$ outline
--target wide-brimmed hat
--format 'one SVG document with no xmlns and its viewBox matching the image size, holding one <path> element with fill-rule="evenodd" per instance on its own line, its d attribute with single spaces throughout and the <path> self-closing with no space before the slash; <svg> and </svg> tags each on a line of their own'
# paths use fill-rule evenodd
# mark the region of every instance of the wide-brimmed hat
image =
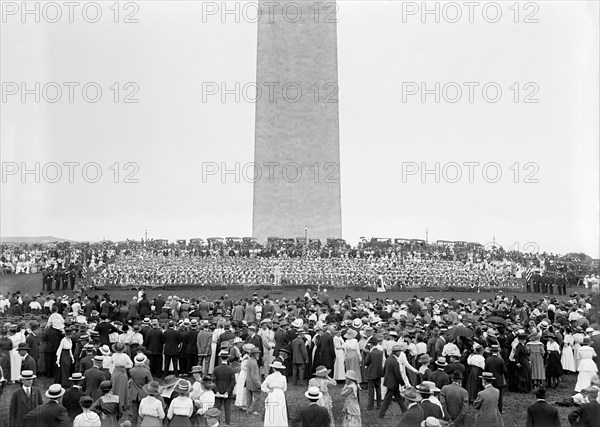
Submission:
<svg viewBox="0 0 600 427">
<path fill-rule="evenodd" d="M 358 335 L 356 331 L 353 329 L 349 329 L 344 336 L 344 338 L 349 339 L 357 338 L 355 337 Z"/>
<path fill-rule="evenodd" d="M 201 366 L 193 366 L 190 371 L 190 374 L 198 373 L 202 373 L 203 370 Z"/>
<path fill-rule="evenodd" d="M 104 345 L 99 349 L 102 355 L 106 356 L 110 355 L 110 347 L 109 349 L 108 345 Z"/>
<path fill-rule="evenodd" d="M 361 328 L 363 325 L 362 320 L 358 318 L 354 318 L 356 319 L 353 319 L 351 325 L 355 328 Z"/>
<path fill-rule="evenodd" d="M 321 398 L 323 394 L 318 387 L 309 387 L 307 391 L 305 392 L 305 396 L 309 399 L 313 400 L 317 400 Z"/>
<path fill-rule="evenodd" d="M 59 384 L 51 384 L 45 394 L 48 398 L 53 399 L 57 399 L 64 395 L 65 391 L 65 389 Z"/>
<path fill-rule="evenodd" d="M 75 373 L 74 372 L 70 378 L 69 376 L 69 380 L 75 382 L 79 381 L 83 381 L 85 378 L 82 373 L 76 372 Z"/>
<path fill-rule="evenodd" d="M 159 383 L 156 381 L 152 381 L 147 384 L 143 386 L 143 390 L 148 394 L 151 395 L 157 395 L 159 392 Z"/>
<path fill-rule="evenodd" d="M 286 369 L 286 368 L 278 359 L 271 364 L 269 366 L 272 368 L 282 370 Z"/>
<path fill-rule="evenodd" d="M 253 348 L 255 348 L 255 346 L 251 343 L 246 343 L 242 345 L 242 349 L 247 353 L 250 353 Z"/>
<path fill-rule="evenodd" d="M 402 392 L 399 392 L 401 396 L 410 401 L 418 402 L 422 400 L 422 396 L 421 395 L 415 387 L 409 387 Z"/>
<path fill-rule="evenodd" d="M 420 355 L 417 361 L 419 363 L 426 363 L 431 361 L 431 357 L 427 354 L 424 354 Z"/>
<path fill-rule="evenodd" d="M 484 379 L 489 380 L 494 380 L 495 378 L 491 372 L 483 372 L 481 376 L 478 377 Z"/>
<path fill-rule="evenodd" d="M 21 380 L 25 379 L 26 380 L 30 379 L 34 379 L 37 377 L 33 372 L 32 370 L 25 370 L 21 371 Z"/>
<path fill-rule="evenodd" d="M 353 370 L 348 370 L 347 372 L 346 370 L 345 377 L 346 379 L 350 379 L 358 383 L 359 381 L 357 373 Z"/>
<path fill-rule="evenodd" d="M 201 382 L 202 386 L 208 389 L 212 389 L 215 388 L 216 384 L 214 382 L 212 377 L 207 375 L 206 375 L 202 377 Z"/>
<path fill-rule="evenodd" d="M 429 388 L 430 392 L 439 392 L 442 390 L 438 388 L 433 381 L 422 381 L 421 384 L 422 386 L 427 387 Z"/>
<path fill-rule="evenodd" d="M 429 395 L 433 393 L 433 391 L 427 386 L 422 383 L 416 386 L 417 393 L 418 392 L 422 395 Z"/>
<path fill-rule="evenodd" d="M 448 365 L 447 361 L 446 363 L 446 358 L 442 356 L 440 356 L 435 362 L 436 365 L 440 367 L 444 367 Z"/>
<path fill-rule="evenodd" d="M 113 343 L 112 348 L 111 346 L 113 352 L 121 352 L 125 350 L 125 345 L 122 343 L 118 342 L 114 344 Z"/>
<path fill-rule="evenodd" d="M 317 367 L 314 374 L 312 375 L 316 376 L 323 377 L 328 376 L 331 371 L 331 369 L 327 369 L 325 366 L 321 365 Z"/>
</svg>

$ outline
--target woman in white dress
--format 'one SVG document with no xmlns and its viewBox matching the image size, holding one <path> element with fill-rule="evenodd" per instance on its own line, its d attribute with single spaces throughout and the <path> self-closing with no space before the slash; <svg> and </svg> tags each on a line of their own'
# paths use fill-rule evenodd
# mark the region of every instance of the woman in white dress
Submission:
<svg viewBox="0 0 600 427">
<path fill-rule="evenodd" d="M 573 338 L 574 342 L 573 346 L 575 365 L 576 371 L 580 370 L 579 369 L 579 358 L 578 354 L 579 348 L 580 348 L 583 341 L 584 335 L 582 330 L 581 327 L 577 327 L 576 330 L 577 331 L 573 334 Z"/>
<path fill-rule="evenodd" d="M 21 365 L 22 359 L 17 350 L 18 344 L 25 342 L 25 338 L 23 333 L 19 329 L 17 325 L 11 325 L 9 332 L 9 338 L 12 343 L 12 348 L 9 352 L 10 358 L 10 381 L 15 382 L 19 381 L 21 377 L 20 373 L 21 371 Z"/>
<path fill-rule="evenodd" d="M 573 335 L 569 332 L 565 332 L 561 357 L 561 364 L 564 371 L 568 371 L 572 373 L 576 373 L 576 367 L 574 357 L 573 346 L 574 342 Z"/>
<path fill-rule="evenodd" d="M 249 357 L 249 351 L 254 347 L 251 343 L 247 343 L 242 346 L 243 354 L 240 361 L 240 372 L 237 376 L 235 390 L 236 398 L 234 404 L 237 407 L 241 408 L 242 410 L 246 410 L 247 396 L 246 389 L 247 369 Z"/>
<path fill-rule="evenodd" d="M 213 332 L 212 337 L 211 349 L 211 353 L 208 370 L 208 374 L 212 374 L 214 369 L 216 353 L 217 343 L 220 336 L 224 331 L 223 326 L 225 322 L 224 320 L 217 322 L 217 326 Z"/>
<path fill-rule="evenodd" d="M 334 372 L 333 379 L 337 381 L 345 381 L 345 352 L 343 346 L 344 342 L 341 336 L 341 331 L 337 330 L 339 331 L 335 331 L 333 340 L 335 351 L 336 357 L 334 365 Z"/>
<path fill-rule="evenodd" d="M 579 392 L 584 389 L 590 387 L 592 378 L 598 371 L 596 364 L 592 359 L 596 357 L 596 353 L 590 345 L 591 341 L 590 337 L 584 337 L 582 345 L 579 349 L 578 354 L 579 361 L 578 368 L 579 373 L 575 388 L 575 392 Z"/>
<path fill-rule="evenodd" d="M 265 410 L 264 427 L 288 427 L 288 413 L 285 395 L 287 388 L 287 382 L 286 378 L 282 373 L 285 369 L 285 367 L 279 360 L 275 360 L 270 366 L 274 371 L 266 377 L 261 386 L 261 391 L 268 394 L 265 400 Z"/>
<path fill-rule="evenodd" d="M 355 329 L 348 329 L 345 335 L 346 340 L 343 345 L 345 352 L 345 365 L 346 371 L 351 370 L 355 372 L 358 378 L 358 383 L 362 382 L 360 365 L 361 359 L 361 353 L 360 348 L 358 342 L 356 338 L 358 334 Z"/>
</svg>

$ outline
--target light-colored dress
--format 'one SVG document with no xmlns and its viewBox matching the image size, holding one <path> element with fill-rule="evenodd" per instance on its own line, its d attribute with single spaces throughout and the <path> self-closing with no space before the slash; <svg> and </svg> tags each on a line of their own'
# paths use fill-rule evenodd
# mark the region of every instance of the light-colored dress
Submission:
<svg viewBox="0 0 600 427">
<path fill-rule="evenodd" d="M 583 342 L 584 335 L 581 333 L 574 333 L 576 334 L 573 334 L 574 345 L 573 343 L 574 357 L 576 370 L 578 371 L 578 367 L 579 361 L 578 352 Z"/>
<path fill-rule="evenodd" d="M 563 342 L 563 346 L 561 358 L 561 364 L 564 370 L 572 372 L 576 372 L 576 367 L 574 357 L 573 347 L 574 341 L 572 334 L 565 334 Z"/>
<path fill-rule="evenodd" d="M 587 345 L 582 345 L 579 349 L 578 353 L 579 361 L 578 369 L 579 373 L 575 387 L 575 391 L 579 392 L 584 389 L 590 387 L 592 378 L 598 371 L 595 363 L 592 359 L 597 355 L 593 348 Z"/>
<path fill-rule="evenodd" d="M 360 407 L 358 400 L 358 391 L 356 383 L 345 385 L 341 391 L 341 395 L 345 397 L 345 399 L 342 411 L 343 416 L 342 423 L 342 427 L 361 427 L 362 425 Z"/>
<path fill-rule="evenodd" d="M 21 370 L 22 359 L 17 350 L 18 344 L 25 342 L 24 334 L 20 331 L 9 337 L 12 343 L 12 348 L 9 353 L 10 357 L 10 381 L 19 381 L 21 376 L 20 374 Z"/>
<path fill-rule="evenodd" d="M 215 366 L 216 351 L 218 339 L 223 332 L 224 332 L 224 328 L 216 328 L 213 332 L 212 336 L 211 349 L 211 354 L 209 363 L 208 374 L 212 374 Z"/>
<path fill-rule="evenodd" d="M 109 370 L 112 370 L 111 380 L 112 384 L 112 394 L 119 396 L 119 399 L 122 409 L 128 404 L 128 389 L 129 380 L 126 369 L 129 369 L 133 367 L 133 363 L 128 355 L 124 353 L 115 353 L 110 356 L 110 366 Z"/>
<path fill-rule="evenodd" d="M 345 379 L 345 352 L 343 346 L 344 342 L 342 338 L 336 335 L 333 339 L 336 357 L 334 364 L 333 379 L 341 381 Z"/>
<path fill-rule="evenodd" d="M 318 387 L 323 395 L 317 402 L 318 405 L 323 407 L 327 409 L 329 413 L 330 419 L 330 423 L 331 427 L 335 427 L 334 419 L 332 410 L 333 406 L 332 398 L 329 393 L 328 386 L 331 385 L 335 386 L 337 382 L 333 379 L 328 379 L 320 377 L 315 377 L 309 380 L 308 387 Z"/>
<path fill-rule="evenodd" d="M 543 357 L 545 353 L 544 347 L 541 342 L 536 340 L 537 341 L 529 341 L 526 345 L 530 352 L 531 380 L 545 380 L 545 371 Z"/>
<path fill-rule="evenodd" d="M 73 427 L 101 427 L 101 420 L 98 414 L 92 411 L 88 410 L 84 410 L 84 412 L 80 414 L 75 417 L 73 423 Z"/>
<path fill-rule="evenodd" d="M 247 376 L 247 369 L 249 356 L 246 354 L 241 358 L 240 371 L 236 381 L 235 391 L 236 397 L 235 402 L 235 406 L 240 407 L 246 407 L 247 400 L 246 385 L 245 387 Z"/>
<path fill-rule="evenodd" d="M 263 349 L 263 364 L 260 368 L 260 373 L 266 377 L 269 373 L 269 365 L 273 362 L 274 358 L 273 356 L 275 344 L 274 331 L 270 329 L 261 329 L 257 334 L 261 337 L 262 341 Z"/>
<path fill-rule="evenodd" d="M 287 389 L 287 382 L 286 377 L 282 375 L 280 371 L 276 371 L 266 377 L 261 386 L 261 390 L 268 394 L 265 401 L 265 410 L 264 427 L 288 427 L 288 411 L 285 396 L 285 392 Z"/>
<path fill-rule="evenodd" d="M 361 369 L 360 362 L 361 358 L 360 354 L 360 350 L 358 342 L 354 337 L 345 341 L 343 345 L 345 352 L 345 365 L 346 371 L 353 370 L 357 375 L 359 383 L 362 382 L 361 375 Z"/>
</svg>

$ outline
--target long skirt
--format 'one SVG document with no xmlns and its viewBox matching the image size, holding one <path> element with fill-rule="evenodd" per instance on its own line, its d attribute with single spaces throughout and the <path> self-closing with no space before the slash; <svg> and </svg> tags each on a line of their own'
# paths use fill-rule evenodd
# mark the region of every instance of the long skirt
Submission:
<svg viewBox="0 0 600 427">
<path fill-rule="evenodd" d="M 242 369 L 240 372 L 236 381 L 235 390 L 236 398 L 234 404 L 237 407 L 246 407 L 247 401 L 247 391 L 245 386 L 247 377 L 247 369 Z"/>
<path fill-rule="evenodd" d="M 288 413 L 285 395 L 282 389 L 275 389 L 269 393 L 265 401 L 265 408 L 264 427 L 288 427 Z"/>
<path fill-rule="evenodd" d="M 174 415 L 172 419 L 169 422 L 168 426 L 171 427 L 192 427 L 191 420 L 190 422 L 190 417 L 177 415 Z"/>
<path fill-rule="evenodd" d="M 483 390 L 483 386 L 482 381 L 479 377 L 483 371 L 480 367 L 473 365 L 469 365 L 470 369 L 467 379 L 466 388 L 468 392 L 469 400 L 471 402 L 475 400 L 479 391 Z"/>
<path fill-rule="evenodd" d="M 112 388 L 112 393 L 119 396 L 119 401 L 122 408 L 126 407 L 128 400 L 128 378 L 125 367 L 119 366 L 121 367 L 115 367 L 113 371 L 111 376 Z"/>
<path fill-rule="evenodd" d="M 573 347 L 565 345 L 562 350 L 561 363 L 563 370 L 572 372 L 576 372 L 575 360 L 574 358 Z"/>
<path fill-rule="evenodd" d="M 212 343 L 211 346 L 211 354 L 208 369 L 208 374 L 212 374 L 214 369 L 215 363 L 215 359 L 217 343 Z"/>
<path fill-rule="evenodd" d="M 139 423 L 139 427 L 161 427 L 163 426 L 163 422 L 157 417 L 149 416 L 144 416 L 140 424 Z"/>
<path fill-rule="evenodd" d="M 60 384 L 64 387 L 70 387 L 70 382 L 69 378 L 71 374 L 71 358 L 69 350 L 62 350 L 60 358 L 60 367 L 57 368 L 55 379 L 55 383 Z"/>
<path fill-rule="evenodd" d="M 346 353 L 345 362 L 346 372 L 353 369 L 357 375 L 359 385 L 362 381 L 361 370 L 358 353 L 354 350 L 351 350 Z"/>
<path fill-rule="evenodd" d="M 558 378 L 563 375 L 563 371 L 559 354 L 557 351 L 549 351 L 546 369 L 546 378 Z"/>
<path fill-rule="evenodd" d="M 581 359 L 578 367 L 579 371 L 576 385 L 575 386 L 575 391 L 578 392 L 590 386 L 592 377 L 597 373 L 597 368 L 595 364 L 592 359 Z"/>
<path fill-rule="evenodd" d="M 335 350 L 336 358 L 334 363 L 333 378 L 338 381 L 342 381 L 345 380 L 345 355 L 343 350 Z"/>
<path fill-rule="evenodd" d="M 515 371 L 516 389 L 515 391 L 522 393 L 527 393 L 531 391 L 531 372 L 528 360 L 524 363 L 522 363 L 520 368 L 514 365 Z"/>
</svg>

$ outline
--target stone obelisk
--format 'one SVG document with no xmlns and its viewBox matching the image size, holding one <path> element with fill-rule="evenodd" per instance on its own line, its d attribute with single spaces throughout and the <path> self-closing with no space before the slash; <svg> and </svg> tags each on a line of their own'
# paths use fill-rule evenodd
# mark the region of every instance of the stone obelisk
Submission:
<svg viewBox="0 0 600 427">
<path fill-rule="evenodd" d="M 253 236 L 264 242 L 269 237 L 295 238 L 305 236 L 305 227 L 309 238 L 341 238 L 341 197 L 338 106 L 337 33 L 336 2 L 295 1 L 290 3 L 283 0 L 279 2 L 258 2 L 262 13 L 258 25 L 257 86 L 261 89 L 257 94 L 255 128 L 255 155 L 253 207 Z"/>
</svg>

